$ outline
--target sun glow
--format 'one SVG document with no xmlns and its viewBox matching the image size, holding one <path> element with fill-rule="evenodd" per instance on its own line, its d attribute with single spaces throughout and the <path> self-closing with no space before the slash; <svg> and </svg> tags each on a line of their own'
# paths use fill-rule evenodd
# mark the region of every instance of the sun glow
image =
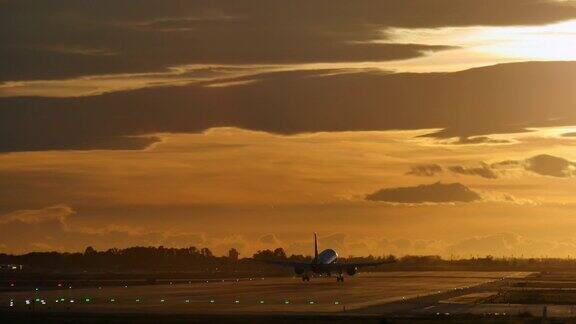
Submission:
<svg viewBox="0 0 576 324">
<path fill-rule="evenodd" d="M 576 21 L 570 21 L 551 25 L 531 27 L 511 27 L 489 28 L 482 32 L 478 35 L 480 39 L 491 40 L 491 44 L 482 45 L 478 47 L 479 50 L 497 54 L 502 56 L 514 58 L 540 60 L 576 60 Z"/>
<path fill-rule="evenodd" d="M 425 56 L 413 59 L 384 64 L 399 71 L 428 72 L 453 71 L 494 64 L 531 60 L 543 61 L 576 60 L 576 20 L 572 20 L 553 24 L 537 26 L 491 27 L 483 26 L 432 28 L 409 29 L 401 28 L 388 29 L 384 31 L 386 40 L 376 42 L 393 43 L 440 45 L 454 46 L 452 50 L 433 52 Z"/>
</svg>

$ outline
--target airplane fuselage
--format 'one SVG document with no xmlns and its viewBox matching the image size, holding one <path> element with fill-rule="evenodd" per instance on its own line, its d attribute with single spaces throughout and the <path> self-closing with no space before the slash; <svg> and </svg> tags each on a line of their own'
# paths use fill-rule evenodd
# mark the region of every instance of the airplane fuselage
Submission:
<svg viewBox="0 0 576 324">
<path fill-rule="evenodd" d="M 335 273 L 337 277 L 337 281 L 342 282 L 344 281 L 344 272 L 350 276 L 354 276 L 357 272 L 359 267 L 368 266 L 376 266 L 385 262 L 352 263 L 337 263 L 338 253 L 332 249 L 325 249 L 320 253 L 318 252 L 317 235 L 314 233 L 314 258 L 311 263 L 297 262 L 289 262 L 294 267 L 294 271 L 297 275 L 301 276 L 303 281 L 309 281 L 312 274 L 319 275 L 326 275 L 330 276 Z"/>
<path fill-rule="evenodd" d="M 320 253 L 314 261 L 314 263 L 318 265 L 329 264 L 333 263 L 337 260 L 338 256 L 337 252 L 332 249 L 325 249 Z"/>
</svg>

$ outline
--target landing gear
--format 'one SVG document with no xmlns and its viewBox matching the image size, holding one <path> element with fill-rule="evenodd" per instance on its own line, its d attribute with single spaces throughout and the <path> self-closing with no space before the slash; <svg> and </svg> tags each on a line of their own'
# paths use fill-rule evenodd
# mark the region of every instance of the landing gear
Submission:
<svg viewBox="0 0 576 324">
<path fill-rule="evenodd" d="M 310 277 L 308 276 L 302 276 L 302 280 L 303 282 L 310 281 Z"/>
<path fill-rule="evenodd" d="M 337 282 L 344 282 L 344 277 L 343 275 L 339 275 L 338 277 L 337 275 Z"/>
</svg>

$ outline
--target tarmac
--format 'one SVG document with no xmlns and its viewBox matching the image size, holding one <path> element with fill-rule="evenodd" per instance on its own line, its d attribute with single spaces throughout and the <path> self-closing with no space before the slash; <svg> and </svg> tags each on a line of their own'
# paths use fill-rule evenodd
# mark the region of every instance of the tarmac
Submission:
<svg viewBox="0 0 576 324">
<path fill-rule="evenodd" d="M 333 278 L 314 278 L 309 282 L 303 282 L 298 277 L 268 278 L 231 278 L 223 280 L 192 280 L 188 283 L 138 286 L 100 287 L 89 288 L 59 287 L 62 289 L 0 292 L 0 311 L 37 312 L 119 313 L 222 314 L 344 314 L 403 314 L 427 312 L 431 314 L 453 312 L 459 309 L 470 311 L 470 305 L 452 304 L 439 304 L 444 300 L 468 294 L 497 289 L 508 278 L 520 278 L 529 274 L 521 272 L 469 272 L 440 271 L 426 272 L 409 271 L 401 272 L 361 273 L 352 277 L 346 277 L 345 283 L 339 283 Z"/>
</svg>

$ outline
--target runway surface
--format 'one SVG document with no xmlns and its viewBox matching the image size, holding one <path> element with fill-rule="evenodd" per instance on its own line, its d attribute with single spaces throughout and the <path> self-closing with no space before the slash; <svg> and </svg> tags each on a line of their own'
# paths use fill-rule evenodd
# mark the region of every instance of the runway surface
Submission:
<svg viewBox="0 0 576 324">
<path fill-rule="evenodd" d="M 500 281 L 503 277 L 523 277 L 527 273 L 503 272 L 404 272 L 362 273 L 353 277 L 347 277 L 345 283 L 337 283 L 335 278 L 314 278 L 309 282 L 303 282 L 298 278 L 255 278 L 237 281 L 233 279 L 225 280 L 194 281 L 185 284 L 113 287 L 78 289 L 66 287 L 58 290 L 5 292 L 0 294 L 0 304 L 3 310 L 42 312 L 163 313 L 275 313 L 314 313 L 361 312 L 365 309 L 371 312 L 380 309 L 378 305 L 401 303 L 402 301 L 427 296 L 447 294 L 461 290 L 468 290 L 474 286 Z"/>
</svg>

